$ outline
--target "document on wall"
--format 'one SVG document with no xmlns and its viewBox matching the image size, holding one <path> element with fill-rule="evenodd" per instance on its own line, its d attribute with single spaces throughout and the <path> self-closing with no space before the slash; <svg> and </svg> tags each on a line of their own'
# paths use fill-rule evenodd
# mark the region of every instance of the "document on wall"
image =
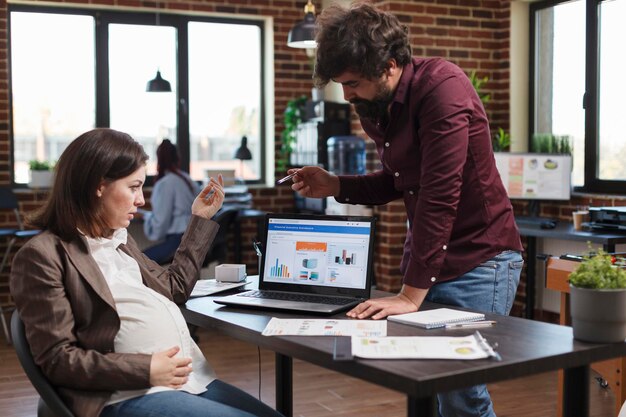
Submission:
<svg viewBox="0 0 626 417">
<path fill-rule="evenodd" d="M 351 337 L 352 356 L 370 359 L 453 359 L 468 360 L 492 357 L 499 360 L 500 357 L 478 331 L 472 335 L 461 337 L 432 336 L 386 337 Z"/>
<path fill-rule="evenodd" d="M 387 333 L 387 322 L 383 320 L 360 320 L 314 319 L 281 319 L 273 317 L 268 323 L 262 333 L 265 336 L 285 336 L 289 335 L 308 336 L 351 336 L 374 337 L 384 337 Z"/>
</svg>

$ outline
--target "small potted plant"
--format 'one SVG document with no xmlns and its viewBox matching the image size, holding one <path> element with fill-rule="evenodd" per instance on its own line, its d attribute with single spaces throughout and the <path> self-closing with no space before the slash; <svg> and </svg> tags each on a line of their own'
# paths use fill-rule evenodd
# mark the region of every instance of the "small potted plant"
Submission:
<svg viewBox="0 0 626 417">
<path fill-rule="evenodd" d="M 48 188 L 52 185 L 53 171 L 53 164 L 47 161 L 29 160 L 30 175 L 29 188 Z"/>
<path fill-rule="evenodd" d="M 622 342 L 626 339 L 626 271 L 623 264 L 617 257 L 599 250 L 596 254 L 585 256 L 583 261 L 577 269 L 569 275 L 570 289 L 570 306 L 574 338 L 582 341 L 603 343 Z"/>
</svg>

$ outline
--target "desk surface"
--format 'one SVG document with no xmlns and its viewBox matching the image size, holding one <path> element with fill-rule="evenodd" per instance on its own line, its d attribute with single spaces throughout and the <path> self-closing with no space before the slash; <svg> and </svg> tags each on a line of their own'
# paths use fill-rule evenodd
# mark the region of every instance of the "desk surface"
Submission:
<svg viewBox="0 0 626 417">
<path fill-rule="evenodd" d="M 557 239 L 575 241 L 589 241 L 593 243 L 598 243 L 612 245 L 622 243 L 626 243 L 626 233 L 594 230 L 575 230 L 572 223 L 564 221 L 559 221 L 554 229 L 542 229 L 539 224 L 524 224 L 518 223 L 518 228 L 522 236 Z"/>
<path fill-rule="evenodd" d="M 491 343 L 497 343 L 502 362 L 491 359 L 465 361 L 447 360 L 373 360 L 359 359 L 344 361 L 333 361 L 334 337 L 273 336 L 269 337 L 260 334 L 271 317 L 292 318 L 312 317 L 296 314 L 221 306 L 213 302 L 211 297 L 190 299 L 182 310 L 187 322 L 198 326 L 216 328 L 231 336 L 290 357 L 296 358 L 399 391 L 415 398 L 432 396 L 439 392 L 456 389 L 480 383 L 486 383 L 515 378 L 559 369 L 580 367 L 596 361 L 626 355 L 626 343 L 608 344 L 589 344 L 573 340 L 572 328 L 518 318 L 487 314 L 487 319 L 497 320 L 498 324 L 491 328 L 480 329 L 481 333 Z M 388 336 L 417 335 L 471 335 L 471 330 L 448 330 L 442 329 L 426 330 L 396 323 L 388 323 Z M 343 313 L 333 317 L 346 319 Z M 375 290 L 374 296 L 385 295 Z"/>
</svg>

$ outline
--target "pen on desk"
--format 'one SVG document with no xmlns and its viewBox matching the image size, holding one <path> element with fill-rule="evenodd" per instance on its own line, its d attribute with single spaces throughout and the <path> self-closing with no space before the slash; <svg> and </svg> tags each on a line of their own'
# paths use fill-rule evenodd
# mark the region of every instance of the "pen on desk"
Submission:
<svg viewBox="0 0 626 417">
<path fill-rule="evenodd" d="M 447 329 L 451 329 L 472 328 L 489 327 L 497 323 L 495 322 L 497 321 L 475 321 L 477 322 L 458 323 L 446 324 L 445 327 Z"/>
<path fill-rule="evenodd" d="M 298 172 L 299 171 L 296 171 L 291 174 L 276 181 L 276 185 L 281 184 L 287 181 L 295 176 Z"/>
</svg>

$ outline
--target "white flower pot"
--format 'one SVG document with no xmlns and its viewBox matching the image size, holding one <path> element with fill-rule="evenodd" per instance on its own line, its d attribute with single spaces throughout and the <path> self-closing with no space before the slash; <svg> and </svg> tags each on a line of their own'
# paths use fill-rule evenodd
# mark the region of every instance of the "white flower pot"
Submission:
<svg viewBox="0 0 626 417">
<path fill-rule="evenodd" d="M 47 170 L 49 171 L 35 171 L 31 170 L 29 173 L 30 180 L 28 186 L 31 188 L 50 188 L 52 184 L 53 176 L 53 171 Z"/>
</svg>

